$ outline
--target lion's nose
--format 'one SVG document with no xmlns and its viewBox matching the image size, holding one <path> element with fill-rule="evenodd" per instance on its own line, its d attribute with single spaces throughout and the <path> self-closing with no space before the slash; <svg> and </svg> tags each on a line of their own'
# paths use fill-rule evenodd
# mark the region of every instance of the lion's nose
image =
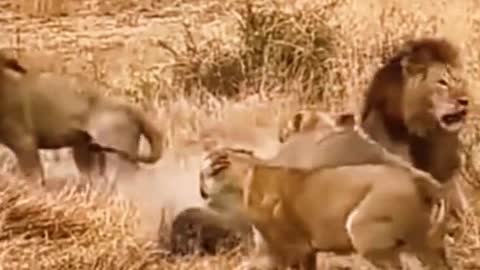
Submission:
<svg viewBox="0 0 480 270">
<path fill-rule="evenodd" d="M 200 194 L 202 199 L 207 199 L 208 198 L 208 194 L 202 189 L 200 189 Z"/>
<path fill-rule="evenodd" d="M 469 102 L 468 98 L 464 97 L 460 97 L 462 98 L 457 98 L 457 103 L 462 106 L 466 106 L 464 107 L 468 106 Z"/>
</svg>

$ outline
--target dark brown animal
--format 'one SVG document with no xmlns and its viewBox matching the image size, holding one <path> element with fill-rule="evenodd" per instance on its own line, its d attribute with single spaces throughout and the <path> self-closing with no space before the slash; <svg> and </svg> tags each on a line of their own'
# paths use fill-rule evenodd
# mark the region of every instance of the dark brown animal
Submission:
<svg viewBox="0 0 480 270">
<path fill-rule="evenodd" d="M 236 247 L 240 244 L 241 240 L 240 234 L 234 230 L 217 214 L 208 209 L 194 207 L 183 210 L 175 216 L 172 226 L 170 238 L 170 244 L 171 252 L 176 255 L 186 255 L 190 254 L 209 255 L 214 255 L 226 250 L 230 250 Z"/>
</svg>

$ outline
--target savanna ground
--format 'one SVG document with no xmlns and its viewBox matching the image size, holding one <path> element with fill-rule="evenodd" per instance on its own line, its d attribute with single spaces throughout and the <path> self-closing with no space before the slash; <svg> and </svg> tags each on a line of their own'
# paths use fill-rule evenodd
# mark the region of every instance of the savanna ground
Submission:
<svg viewBox="0 0 480 270">
<path fill-rule="evenodd" d="M 376 68 L 407 38 L 429 35 L 447 37 L 462 47 L 472 88 L 476 89 L 480 70 L 480 4 L 475 0 L 444 1 L 384 0 L 293 0 L 263 1 L 179 0 L 175 1 L 157 0 L 0 0 L 1 48 L 18 57 L 27 68 L 77 74 L 101 83 L 106 95 L 121 95 L 141 105 L 156 119 L 167 135 L 168 153 L 154 166 L 146 168 L 133 178 L 118 183 L 121 197 L 107 200 L 91 194 L 82 195 L 66 193 L 44 195 L 21 185 L 22 180 L 10 175 L 15 166 L 13 154 L 2 150 L 3 181 L 0 190 L 0 269 L 232 269 L 246 256 L 240 250 L 213 257 L 167 258 L 165 255 L 170 217 L 185 207 L 201 204 L 196 184 L 200 151 L 194 140 L 207 136 L 254 149 L 261 155 L 268 156 L 276 150 L 276 126 L 293 110 L 312 104 L 329 111 L 356 110 L 361 106 L 361 94 Z M 474 111 L 467 129 L 463 132 L 464 162 L 460 178 L 468 189 L 473 208 L 462 220 L 463 230 L 449 246 L 456 269 L 480 269 L 480 209 L 475 188 L 480 185 L 476 155 L 479 138 L 477 119 L 478 112 Z M 70 179 L 76 174 L 71 159 L 65 152 L 57 159 L 45 150 L 42 154 L 50 179 Z M 359 269 L 362 260 L 352 259 L 353 269 Z M 326 260 L 321 269 L 334 269 Z"/>
</svg>

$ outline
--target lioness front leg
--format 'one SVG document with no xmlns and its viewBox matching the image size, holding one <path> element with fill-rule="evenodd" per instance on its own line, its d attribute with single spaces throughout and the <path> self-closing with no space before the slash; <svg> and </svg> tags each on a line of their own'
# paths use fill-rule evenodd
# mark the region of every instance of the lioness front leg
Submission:
<svg viewBox="0 0 480 270">
<path fill-rule="evenodd" d="M 278 270 L 283 269 L 277 265 L 276 259 L 272 256 L 272 252 L 267 243 L 259 231 L 254 226 L 252 229 L 253 233 L 254 243 L 255 247 L 250 258 L 242 263 L 236 270 Z"/>
<path fill-rule="evenodd" d="M 15 154 L 20 168 L 23 174 L 28 178 L 37 182 L 40 186 L 45 187 L 45 180 L 44 173 L 35 139 L 33 136 L 23 135 L 24 136 L 15 137 L 16 141 L 8 142 L 6 144 Z"/>
</svg>

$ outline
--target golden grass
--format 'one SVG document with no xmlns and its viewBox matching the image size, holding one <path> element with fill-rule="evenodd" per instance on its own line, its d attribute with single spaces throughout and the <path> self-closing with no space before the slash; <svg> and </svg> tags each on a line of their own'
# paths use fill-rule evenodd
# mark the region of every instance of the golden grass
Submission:
<svg viewBox="0 0 480 270">
<path fill-rule="evenodd" d="M 278 122 L 294 109 L 314 103 L 322 108 L 334 111 L 346 109 L 357 110 L 362 104 L 362 92 L 377 67 L 407 38 L 429 35 L 446 37 L 462 46 L 468 74 L 474 90 L 480 73 L 478 42 L 480 38 L 480 10 L 476 0 L 463 0 L 458 2 L 401 0 L 275 0 L 196 1 L 124 0 L 97 1 L 51 0 L 0 0 L 0 9 L 7 22 L 0 46 L 14 51 L 28 67 L 81 74 L 108 86 L 107 95 L 121 95 L 139 103 L 160 118 L 159 123 L 167 133 L 170 149 L 180 149 L 185 141 L 200 136 L 205 129 L 216 124 L 227 130 L 221 134 L 234 140 L 254 141 L 248 131 L 250 125 L 274 130 Z M 0 191 L 0 269 L 232 269 L 245 255 L 235 253 L 214 257 L 169 258 L 163 255 L 164 250 L 147 239 L 138 238 L 138 221 L 147 222 L 137 212 L 136 206 L 119 199 L 103 199 L 94 195 L 44 195 L 29 189 L 7 175 Z M 462 221 L 462 232 L 450 246 L 457 269 L 479 269 L 480 206 L 477 202 L 478 194 L 473 190 L 471 197 L 474 208 Z M 479 129 L 476 112 L 463 136 L 465 160 L 462 170 L 463 183 L 480 186 L 477 151 Z M 268 144 L 268 138 L 251 143 L 257 147 Z M 11 160 L 9 153 L 2 155 L 2 160 Z M 165 240 L 168 228 L 159 237 Z"/>
<path fill-rule="evenodd" d="M 123 201 L 112 199 L 102 199 L 94 193 L 88 193 L 72 195 L 73 193 L 67 190 L 59 194 L 44 194 L 21 183 L 25 180 L 6 175 L 2 177 L 2 186 L 0 190 L 0 209 L 1 221 L 0 244 L 1 248 L 0 257 L 0 265 L 5 269 L 143 269 L 153 262 L 158 251 L 148 243 L 139 242 L 135 237 L 136 219 L 136 213 L 134 208 Z"/>
</svg>

